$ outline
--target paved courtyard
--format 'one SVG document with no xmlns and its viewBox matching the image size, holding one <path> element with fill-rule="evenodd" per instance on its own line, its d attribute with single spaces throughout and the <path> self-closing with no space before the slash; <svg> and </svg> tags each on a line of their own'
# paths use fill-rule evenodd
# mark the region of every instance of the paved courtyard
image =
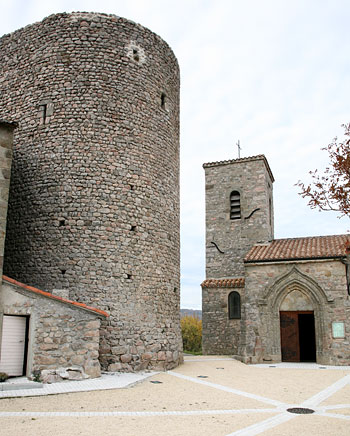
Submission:
<svg viewBox="0 0 350 436">
<path fill-rule="evenodd" d="M 91 391 L 39 396 L 28 397 L 0 398 L 0 432 L 2 436 L 80 435 L 127 436 L 146 435 L 189 436 L 242 436 L 263 435 L 267 436 L 324 435 L 350 436 L 350 367 L 321 367 L 315 364 L 295 365 L 260 365 L 248 366 L 229 358 L 204 356 L 200 357 L 187 357 L 183 365 L 168 373 L 144 374 L 139 382 L 129 379 L 129 387 L 108 389 L 94 381 L 94 389 L 105 389 Z M 313 410 L 308 414 L 297 414 L 286 411 L 292 408 Z"/>
</svg>

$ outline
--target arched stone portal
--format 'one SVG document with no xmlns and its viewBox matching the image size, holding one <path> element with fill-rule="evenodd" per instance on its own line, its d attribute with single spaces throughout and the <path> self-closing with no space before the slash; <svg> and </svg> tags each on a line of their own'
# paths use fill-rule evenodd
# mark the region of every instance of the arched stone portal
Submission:
<svg viewBox="0 0 350 436">
<path fill-rule="evenodd" d="M 314 326 L 315 356 L 314 360 L 319 363 L 323 363 L 323 359 L 324 343 L 323 345 L 325 319 L 324 321 L 325 306 L 332 301 L 328 299 L 323 289 L 312 279 L 294 266 L 289 272 L 279 277 L 267 291 L 263 299 L 260 301 L 264 323 L 268 327 L 265 353 L 273 358 L 272 360 L 279 361 L 283 360 L 281 345 L 281 318 L 285 328 L 289 328 L 287 324 L 293 321 L 297 324 L 297 331 L 293 334 L 298 336 L 299 323 L 304 332 Z M 298 344 L 300 348 L 299 338 L 297 336 Z M 293 361 L 300 361 L 300 354 L 298 360 Z M 310 360 L 309 357 L 304 360 Z"/>
</svg>

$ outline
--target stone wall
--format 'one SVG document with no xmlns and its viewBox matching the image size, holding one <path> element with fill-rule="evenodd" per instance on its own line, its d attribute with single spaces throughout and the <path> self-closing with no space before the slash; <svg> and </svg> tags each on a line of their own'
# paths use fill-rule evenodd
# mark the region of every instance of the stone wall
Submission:
<svg viewBox="0 0 350 436">
<path fill-rule="evenodd" d="M 2 277 L 3 261 L 4 248 L 5 242 L 6 222 L 8 206 L 8 200 L 10 180 L 12 160 L 13 140 L 13 132 L 16 126 L 16 123 L 10 123 L 0 120 L 0 277 Z"/>
<path fill-rule="evenodd" d="M 325 364 L 348 365 L 350 360 L 350 344 L 349 340 L 350 322 L 350 302 L 347 290 L 345 267 L 340 260 L 316 260 L 308 261 L 278 263 L 246 264 L 246 317 L 243 328 L 245 346 L 241 353 L 245 362 L 281 361 L 279 312 L 284 301 L 284 305 L 296 304 L 299 306 L 295 310 L 310 310 L 311 306 L 315 316 L 317 363 Z M 332 322 L 345 322 L 345 338 L 337 339 L 332 338 Z M 304 303 L 302 299 L 288 301 L 284 299 L 294 288 L 305 294 Z"/>
<path fill-rule="evenodd" d="M 315 250 L 309 259 L 303 247 L 296 255 L 290 247 L 284 245 L 282 261 L 265 261 L 260 257 L 256 263 L 245 257 L 254 244 L 264 250 L 273 238 L 273 206 L 272 189 L 273 177 L 265 157 L 261 155 L 256 157 L 204 164 L 206 179 L 206 279 L 202 284 L 203 350 L 204 354 L 229 354 L 247 363 L 281 362 L 281 336 L 280 311 L 303 312 L 314 312 L 300 315 L 310 316 L 307 327 L 311 333 L 309 343 L 304 347 L 314 348 L 313 319 L 315 325 L 316 359 L 319 364 L 347 365 L 350 360 L 350 301 L 348 293 L 345 266 L 340 259 L 343 255 L 341 247 L 325 249 L 323 255 Z M 228 318 L 228 295 L 234 289 L 241 295 L 241 320 Z M 240 192 L 241 219 L 230 219 L 230 195 L 233 191 Z M 299 349 L 284 347 L 284 351 L 297 360 L 301 355 L 302 342 L 297 336 L 300 322 L 297 317 L 298 323 L 292 333 L 298 342 Z M 302 257 L 307 260 L 295 260 Z"/>
<path fill-rule="evenodd" d="M 100 377 L 99 348 L 99 334 L 100 322 L 99 315 L 90 311 L 58 299 L 49 298 L 41 294 L 30 291 L 4 280 L 0 296 L 2 313 L 6 315 L 21 315 L 29 316 L 29 336 L 27 366 L 27 375 L 30 376 L 35 371 L 63 368 L 79 368 L 89 377 Z"/>
<path fill-rule="evenodd" d="M 264 156 L 256 156 L 256 157 L 204 164 L 206 191 L 206 278 L 235 277 L 244 276 L 244 269 L 243 258 L 253 244 L 267 242 L 273 238 L 273 206 L 272 189 L 273 177 L 266 160 Z M 241 219 L 230 220 L 230 194 L 233 190 L 240 192 L 241 208 Z M 218 246 L 216 248 L 212 242 Z"/>
<path fill-rule="evenodd" d="M 235 278 L 243 278 L 245 274 L 244 257 L 252 246 L 257 243 L 265 243 L 273 238 L 273 206 L 272 185 L 274 180 L 266 158 L 262 155 L 252 157 L 204 164 L 206 189 L 206 279 Z M 245 293 L 243 280 L 242 285 L 237 291 L 241 294 L 242 320 L 229 319 L 228 312 L 228 295 L 233 289 L 226 286 L 218 285 L 212 288 L 202 287 L 203 339 L 203 353 L 208 354 L 224 354 L 239 355 L 241 351 L 243 338 L 242 332 L 245 325 L 243 321 L 245 314 Z M 230 220 L 230 193 L 237 190 L 240 194 L 241 219 Z"/>
<path fill-rule="evenodd" d="M 179 68 L 173 52 L 161 38 L 138 24 L 112 15 L 89 13 L 56 14 L 0 39 L 0 116 L 20 122 L 15 139 L 4 270 L 7 275 L 20 281 L 47 290 L 68 289 L 70 298 L 109 311 L 110 319 L 102 324 L 100 356 L 104 369 L 135 370 L 145 368 L 172 368 L 181 361 L 182 345 L 179 316 L 180 277 L 179 250 Z"/>
<path fill-rule="evenodd" d="M 202 314 L 203 330 L 202 348 L 203 354 L 209 354 L 238 355 L 240 349 L 241 333 L 241 327 L 242 319 L 229 319 L 228 306 L 228 295 L 233 291 L 239 292 L 241 298 L 241 302 L 245 300 L 245 296 L 244 287 L 239 288 L 225 287 L 202 287 Z"/>
</svg>

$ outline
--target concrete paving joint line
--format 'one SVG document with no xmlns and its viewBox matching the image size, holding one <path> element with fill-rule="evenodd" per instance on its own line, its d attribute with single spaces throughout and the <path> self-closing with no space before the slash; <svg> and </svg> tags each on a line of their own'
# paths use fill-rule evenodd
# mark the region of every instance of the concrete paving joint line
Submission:
<svg viewBox="0 0 350 436">
<path fill-rule="evenodd" d="M 0 412 L 0 417 L 106 417 L 110 416 L 139 417 L 193 416 L 241 415 L 253 414 L 257 416 L 261 414 L 273 414 L 273 416 L 266 418 L 226 435 L 227 436 L 255 436 L 295 419 L 298 415 L 287 412 L 287 408 L 310 408 L 314 410 L 313 414 L 304 416 L 316 416 L 346 421 L 350 421 L 350 415 L 334 413 L 338 410 L 350 408 L 350 404 L 321 405 L 323 402 L 350 384 L 350 375 L 346 375 L 299 404 L 288 404 L 284 402 L 229 387 L 206 380 L 188 376 L 176 371 L 168 371 L 166 374 L 186 381 L 254 400 L 267 404 L 268 408 L 238 409 L 196 410 L 138 411 L 88 412 Z M 31 390 L 29 395 L 39 395 L 34 391 L 45 391 L 45 395 L 52 393 L 58 393 L 57 388 L 62 392 L 74 392 L 105 389 L 114 389 L 131 386 L 158 373 L 147 373 L 140 376 L 134 374 L 114 375 L 104 375 L 101 379 L 87 380 L 83 382 L 59 383 L 41 389 Z M 198 359 L 200 362 L 209 361 L 234 360 L 232 359 L 214 359 Z M 319 369 L 306 365 L 307 369 Z M 196 359 L 188 359 L 190 363 L 198 360 Z M 18 391 L 16 396 L 26 391 Z M 11 397 L 11 390 L 6 396 Z M 1 397 L 4 392 L 0 392 Z"/>
<path fill-rule="evenodd" d="M 322 407 L 316 407 L 322 402 L 343 388 L 350 383 L 350 375 L 346 375 L 339 380 L 308 399 L 301 404 L 288 404 L 257 395 L 231 388 L 204 380 L 199 380 L 193 377 L 183 375 L 174 371 L 168 371 L 168 374 L 196 383 L 208 386 L 238 395 L 277 406 L 275 409 L 268 409 L 278 414 L 275 416 L 258 422 L 252 425 L 229 434 L 225 436 L 253 436 L 258 435 L 281 424 L 285 423 L 297 417 L 299 415 L 287 412 L 287 408 L 302 408 L 307 406 L 312 407 L 315 411 L 314 415 L 350 421 L 350 416 L 326 412 L 326 410 L 331 410 L 335 408 L 334 406 Z M 336 408 L 341 409 L 347 406 L 338 404 Z M 260 409 L 253 409 L 258 412 Z"/>
</svg>

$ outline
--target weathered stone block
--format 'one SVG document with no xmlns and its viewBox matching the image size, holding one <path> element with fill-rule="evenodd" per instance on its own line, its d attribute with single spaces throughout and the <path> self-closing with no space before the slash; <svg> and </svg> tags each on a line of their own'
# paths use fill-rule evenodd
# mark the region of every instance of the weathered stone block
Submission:
<svg viewBox="0 0 350 436">
<path fill-rule="evenodd" d="M 131 362 L 132 358 L 132 355 L 130 354 L 123 354 L 125 355 L 121 355 L 120 359 L 122 363 L 127 363 Z"/>
</svg>

